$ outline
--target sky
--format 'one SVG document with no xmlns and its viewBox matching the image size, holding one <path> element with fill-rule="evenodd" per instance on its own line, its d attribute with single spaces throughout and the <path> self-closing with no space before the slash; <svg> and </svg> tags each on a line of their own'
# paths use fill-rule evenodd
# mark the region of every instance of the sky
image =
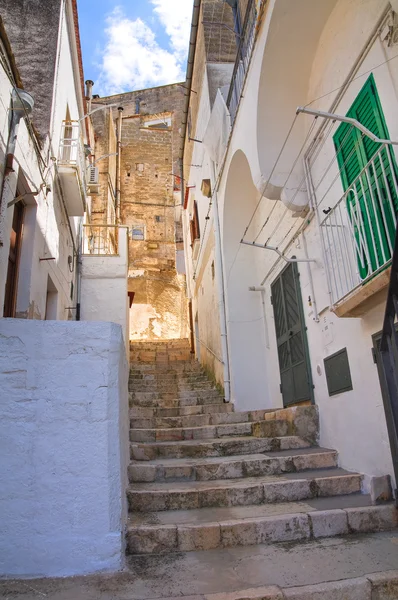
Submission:
<svg viewBox="0 0 398 600">
<path fill-rule="evenodd" d="M 193 0 L 78 0 L 79 20 L 85 79 L 90 79 L 94 81 L 93 93 L 104 96 L 177 82 L 185 80 L 185 75 L 192 14 Z"/>
</svg>

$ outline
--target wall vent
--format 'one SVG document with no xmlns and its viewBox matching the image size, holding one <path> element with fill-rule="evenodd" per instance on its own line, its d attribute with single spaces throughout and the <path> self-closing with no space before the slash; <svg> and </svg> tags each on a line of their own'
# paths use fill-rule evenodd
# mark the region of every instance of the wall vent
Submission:
<svg viewBox="0 0 398 600">
<path fill-rule="evenodd" d="M 88 180 L 88 185 L 90 193 L 98 193 L 99 189 L 99 171 L 98 167 L 92 166 L 89 167 Z"/>
</svg>

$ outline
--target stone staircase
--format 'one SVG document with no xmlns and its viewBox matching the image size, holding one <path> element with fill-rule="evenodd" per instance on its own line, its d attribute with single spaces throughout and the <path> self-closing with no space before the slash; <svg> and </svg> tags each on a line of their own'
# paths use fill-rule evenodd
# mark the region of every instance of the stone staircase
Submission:
<svg viewBox="0 0 398 600">
<path fill-rule="evenodd" d="M 223 403 L 223 398 L 196 361 L 192 359 L 187 339 L 159 342 L 138 342 L 131 345 L 130 400 L 130 453 L 128 501 L 130 510 L 127 537 L 127 552 L 133 555 L 158 554 L 199 551 L 307 540 L 359 533 L 367 533 L 391 530 L 398 525 L 396 507 L 388 503 L 372 506 L 370 497 L 361 493 L 362 475 L 339 468 L 337 451 L 317 446 L 318 418 L 316 407 L 301 407 L 272 411 L 260 410 L 235 413 L 232 405 Z"/>
</svg>

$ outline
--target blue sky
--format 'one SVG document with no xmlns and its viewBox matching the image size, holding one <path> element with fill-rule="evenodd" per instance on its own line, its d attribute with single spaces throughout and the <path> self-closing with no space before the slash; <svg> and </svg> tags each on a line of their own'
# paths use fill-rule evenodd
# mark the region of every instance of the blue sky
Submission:
<svg viewBox="0 0 398 600">
<path fill-rule="evenodd" d="M 93 93 L 103 96 L 148 87 L 162 85 L 185 79 L 185 74 L 193 0 L 78 0 L 79 19 L 85 79 L 91 79 L 95 82 Z"/>
</svg>

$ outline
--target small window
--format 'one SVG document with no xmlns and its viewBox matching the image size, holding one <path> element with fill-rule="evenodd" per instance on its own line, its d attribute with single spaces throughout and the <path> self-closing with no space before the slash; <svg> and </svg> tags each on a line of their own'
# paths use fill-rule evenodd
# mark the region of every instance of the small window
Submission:
<svg viewBox="0 0 398 600">
<path fill-rule="evenodd" d="M 132 240 L 141 241 L 145 240 L 145 227 L 142 225 L 136 225 L 138 226 L 133 226 L 132 231 Z"/>
<path fill-rule="evenodd" d="M 155 216 L 155 220 L 158 224 L 159 223 L 163 222 L 163 217 L 161 215 L 157 215 Z"/>
<path fill-rule="evenodd" d="M 353 389 L 348 358 L 347 349 L 345 348 L 324 359 L 325 374 L 326 376 L 329 395 L 330 396 L 336 395 Z"/>
</svg>

